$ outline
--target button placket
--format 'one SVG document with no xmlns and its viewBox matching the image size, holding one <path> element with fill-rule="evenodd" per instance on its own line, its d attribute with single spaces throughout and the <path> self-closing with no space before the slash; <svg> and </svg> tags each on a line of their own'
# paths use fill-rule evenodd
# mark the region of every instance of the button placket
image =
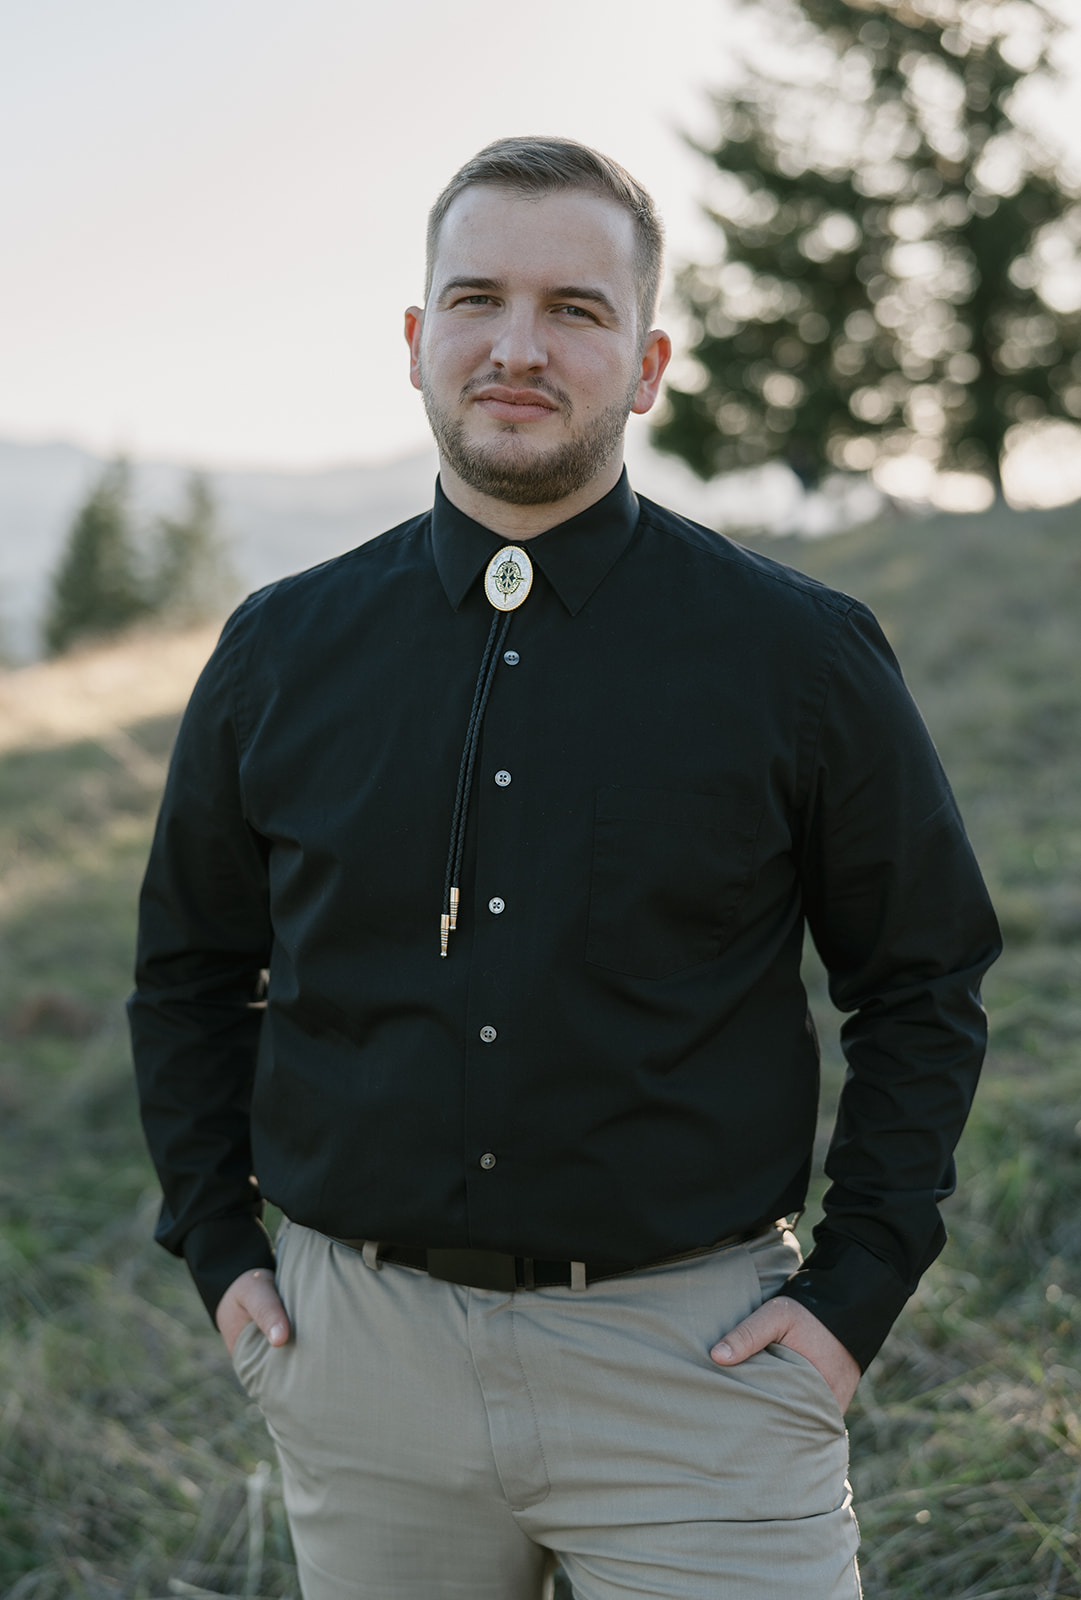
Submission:
<svg viewBox="0 0 1081 1600">
<path fill-rule="evenodd" d="M 511 1179 L 511 1168 L 504 1165 L 513 1091 L 514 1032 L 511 1018 L 505 1015 L 506 995 L 513 980 L 509 908 L 516 907 L 515 866 L 507 867 L 508 850 L 514 862 L 518 801 L 527 798 L 518 781 L 522 779 L 520 742 L 528 735 L 522 721 L 522 693 L 526 685 L 518 673 L 519 651 L 503 650 L 480 735 L 477 766 L 483 777 L 476 800 L 474 846 L 470 874 L 480 919 L 473 925 L 474 978 L 470 985 L 467 1056 L 469 1060 L 466 1117 L 468 1190 L 471 1225 L 485 1231 L 496 1225 L 500 1194 Z"/>
</svg>

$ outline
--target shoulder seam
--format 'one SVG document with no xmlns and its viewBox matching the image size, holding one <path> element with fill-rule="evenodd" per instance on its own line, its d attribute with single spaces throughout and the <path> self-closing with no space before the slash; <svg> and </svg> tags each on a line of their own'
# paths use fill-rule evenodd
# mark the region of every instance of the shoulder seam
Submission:
<svg viewBox="0 0 1081 1600">
<path fill-rule="evenodd" d="M 838 617 L 838 622 L 828 652 L 824 652 L 821 673 L 821 687 L 816 719 L 809 733 L 807 745 L 806 769 L 801 775 L 797 763 L 797 779 L 795 788 L 797 812 L 802 815 L 810 799 L 811 783 L 816 763 L 815 759 L 822 739 L 822 731 L 846 631 L 850 623 L 852 612 L 859 603 L 854 601 Z"/>
<path fill-rule="evenodd" d="M 768 569 L 742 563 L 734 552 L 743 548 L 729 543 L 723 535 L 671 512 L 660 515 L 661 508 L 640 497 L 641 515 L 655 531 L 673 538 L 707 558 L 736 566 L 756 576 L 778 584 L 822 605 L 842 619 L 861 603 L 853 597 L 794 571 L 790 575 L 787 568 L 768 557 L 762 558 L 771 563 Z M 677 525 L 665 519 L 672 516 L 715 542 L 713 547 L 700 545 Z"/>
<path fill-rule="evenodd" d="M 295 584 L 314 577 L 338 565 L 362 559 L 368 551 L 376 546 L 398 541 L 417 529 L 418 525 L 431 516 L 429 509 L 407 520 L 321 562 L 293 573 L 288 573 L 252 592 L 238 609 L 238 613 L 250 605 L 263 602 L 271 596 Z"/>
</svg>

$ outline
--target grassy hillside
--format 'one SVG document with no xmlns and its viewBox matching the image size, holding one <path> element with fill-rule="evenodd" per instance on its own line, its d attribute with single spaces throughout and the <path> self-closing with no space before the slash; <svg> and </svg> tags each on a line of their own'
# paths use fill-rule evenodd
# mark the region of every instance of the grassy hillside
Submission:
<svg viewBox="0 0 1081 1600">
<path fill-rule="evenodd" d="M 102 654 L 65 681 L 63 665 L 0 680 L 0 1509 L 0 1595 L 12 1600 L 215 1594 L 278 1597 L 297 1593 L 268 1445 L 179 1267 L 148 1243 L 157 1198 L 134 1115 L 121 1005 L 128 983 L 134 900 L 174 720 L 204 641 L 179 647 L 161 676 L 163 641 Z M 864 1583 L 872 1600 L 1078 1600 L 1081 1590 L 1078 1506 L 1081 1490 L 1081 838 L 1081 509 L 886 523 L 813 544 L 768 542 L 767 551 L 871 602 L 893 639 L 953 779 L 1002 916 L 1009 948 L 986 986 L 995 1040 L 983 1089 L 960 1155 L 961 1186 L 948 1211 L 952 1239 L 863 1385 L 852 1414 L 853 1476 L 865 1536 Z M 832 1030 L 820 977 L 810 969 L 823 1035 Z M 834 1052 L 828 1064 L 824 1124 L 841 1071 Z"/>
<path fill-rule="evenodd" d="M 946 1209 L 951 1240 L 862 1386 L 851 1420 L 853 1475 L 865 1540 L 864 1583 L 876 1600 L 999 1600 L 1081 1596 L 1078 1501 L 1081 1490 L 1081 886 L 1081 506 L 1048 512 L 892 521 L 813 543 L 769 542 L 768 552 L 871 604 L 888 632 L 947 766 L 1002 921 L 1006 950 L 985 984 L 992 1042 L 980 1095 L 959 1153 L 959 1190 Z M 825 1033 L 829 1009 L 819 977 L 813 990 Z M 841 1069 L 834 1053 L 827 1080 L 835 1090 Z"/>
<path fill-rule="evenodd" d="M 0 1147 L 0 1593 L 7 1598 L 195 1594 L 205 1585 L 227 1594 L 290 1593 L 287 1541 L 279 1505 L 248 1518 L 267 1489 L 257 1463 L 268 1453 L 260 1423 L 244 1405 L 204 1318 L 174 1265 L 146 1243 L 157 1206 L 132 1099 L 122 1000 L 130 984 L 133 908 L 177 711 L 211 637 L 204 633 L 158 643 L 145 641 L 13 675 L 0 683 Z M 69 722 L 76 709 L 93 736 L 74 740 Z M 141 719 L 125 728 L 125 709 L 135 704 Z"/>
</svg>

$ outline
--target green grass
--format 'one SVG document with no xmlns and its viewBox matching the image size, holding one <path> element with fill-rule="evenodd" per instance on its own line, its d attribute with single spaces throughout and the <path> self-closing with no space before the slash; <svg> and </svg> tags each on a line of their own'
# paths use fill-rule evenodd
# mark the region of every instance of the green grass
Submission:
<svg viewBox="0 0 1081 1600">
<path fill-rule="evenodd" d="M 1003 920 L 1008 949 L 986 985 L 993 1043 L 981 1092 L 959 1155 L 960 1189 L 947 1208 L 951 1239 L 863 1383 L 849 1419 L 868 1600 L 1078 1600 L 1081 1595 L 1081 817 L 1081 511 L 1060 512 L 892 522 L 814 543 L 767 542 L 765 549 L 872 603 L 890 632 L 951 774 Z M 135 1113 L 121 1004 L 129 982 L 134 905 L 174 718 L 130 728 L 129 738 L 0 756 L 0 1373 L 0 1595 L 12 1600 L 214 1594 L 273 1598 L 298 1594 L 269 1443 L 257 1413 L 242 1395 L 181 1267 L 149 1243 L 157 1197 Z M 836 1031 L 819 971 L 807 969 L 824 1038 Z M 834 1045 L 827 1050 L 822 1137 L 842 1071 Z"/>
<path fill-rule="evenodd" d="M 146 766 L 89 743 L 54 750 L 17 752 L 0 760 L 0 848 L 9 865 L 0 906 L 3 965 L 0 983 L 0 1114 L 3 1131 L 0 1201 L 0 1593 L 12 1600 L 214 1592 L 248 1596 L 297 1594 L 280 1500 L 265 1460 L 271 1453 L 261 1420 L 242 1395 L 182 1271 L 149 1242 L 158 1200 L 134 1106 L 122 1005 L 131 966 L 133 910 L 157 800 Z M 168 751 L 175 718 L 133 729 L 138 749 L 151 757 Z"/>
<path fill-rule="evenodd" d="M 866 1591 L 877 1600 L 1076 1600 L 1081 1593 L 1081 1121 L 1081 627 L 1081 507 L 1048 512 L 896 521 L 814 542 L 768 541 L 761 548 L 872 604 L 889 633 L 947 766 L 1002 921 L 1006 950 L 984 985 L 992 1037 L 984 1080 L 958 1156 L 959 1190 L 946 1209 L 950 1240 L 864 1381 L 850 1416 L 852 1475 L 864 1538 L 862 1562 Z M 810 967 L 822 1035 L 835 1034 L 821 976 Z M 836 1047 L 827 1052 L 825 1110 L 841 1081 Z"/>
</svg>

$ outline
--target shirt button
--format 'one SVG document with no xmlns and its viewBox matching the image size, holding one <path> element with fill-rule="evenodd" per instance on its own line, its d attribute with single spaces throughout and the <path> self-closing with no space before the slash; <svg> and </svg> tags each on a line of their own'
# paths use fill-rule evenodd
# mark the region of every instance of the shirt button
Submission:
<svg viewBox="0 0 1081 1600">
<path fill-rule="evenodd" d="M 496 1163 L 496 1157 L 493 1153 L 489 1152 L 483 1155 L 480 1159 L 479 1164 L 481 1168 L 487 1171 L 495 1167 Z"/>
<path fill-rule="evenodd" d="M 504 787 L 510 785 L 512 778 L 510 772 L 504 769 L 501 769 L 495 773 L 495 782 L 497 786 Z"/>
<path fill-rule="evenodd" d="M 488 903 L 488 907 L 491 913 L 497 915 L 503 912 L 505 908 L 505 903 L 503 899 L 499 897 L 492 897 Z"/>
<path fill-rule="evenodd" d="M 487 1044 L 494 1042 L 497 1037 L 497 1030 L 492 1025 L 486 1025 L 480 1029 L 480 1039 Z"/>
<path fill-rule="evenodd" d="M 519 663 L 520 657 L 518 652 L 513 650 L 509 650 L 504 653 L 504 660 L 508 665 L 513 666 Z"/>
</svg>

